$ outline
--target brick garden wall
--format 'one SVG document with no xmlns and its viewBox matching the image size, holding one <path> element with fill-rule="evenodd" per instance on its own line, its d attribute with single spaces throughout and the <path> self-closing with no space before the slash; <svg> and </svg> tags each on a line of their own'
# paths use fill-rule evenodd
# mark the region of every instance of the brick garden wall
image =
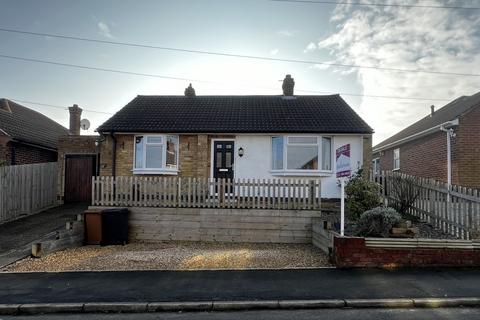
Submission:
<svg viewBox="0 0 480 320">
<path fill-rule="evenodd" d="M 480 249 L 475 249 L 427 248 L 379 248 L 367 247 L 365 243 L 365 238 L 355 237 L 334 237 L 333 252 L 332 258 L 337 267 L 343 268 L 356 267 L 422 267 L 443 266 L 447 267 L 460 266 L 480 266 Z"/>
</svg>

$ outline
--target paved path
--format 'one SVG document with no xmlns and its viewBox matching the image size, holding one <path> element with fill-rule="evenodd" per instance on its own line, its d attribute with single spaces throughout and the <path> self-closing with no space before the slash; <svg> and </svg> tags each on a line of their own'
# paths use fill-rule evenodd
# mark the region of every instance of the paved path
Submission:
<svg viewBox="0 0 480 320">
<path fill-rule="evenodd" d="M 130 272 L 97 272 L 0 274 L 0 302 L 6 303 L 90 302 L 132 302 L 177 301 L 243 300 L 312 299 L 352 299 L 446 297 L 480 297 L 480 269 L 460 269 L 404 269 L 392 271 L 373 269 L 353 269 L 349 270 L 331 269 L 287 270 L 214 271 L 152 271 Z"/>
<path fill-rule="evenodd" d="M 81 213 L 88 207 L 84 204 L 70 204 L 53 208 L 34 215 L 23 218 L 0 225 L 0 267 L 29 255 L 30 244 L 45 235 L 54 231 L 65 227 L 65 223 L 70 220 L 74 220 L 76 214 Z"/>
</svg>

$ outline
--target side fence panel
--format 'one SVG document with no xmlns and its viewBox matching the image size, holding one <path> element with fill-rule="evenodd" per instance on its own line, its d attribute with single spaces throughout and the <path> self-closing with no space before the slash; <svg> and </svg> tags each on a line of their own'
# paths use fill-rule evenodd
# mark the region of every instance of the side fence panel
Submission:
<svg viewBox="0 0 480 320">
<path fill-rule="evenodd" d="M 396 197 L 393 184 L 394 178 L 406 180 L 415 181 L 414 187 L 418 190 L 418 196 L 409 212 L 424 221 L 429 223 L 446 233 L 461 239 L 468 239 L 472 238 L 474 232 L 476 237 L 480 237 L 480 191 L 451 184 L 450 189 L 446 183 L 430 179 L 415 177 L 400 173 L 389 171 L 383 171 L 376 174 L 370 173 L 371 180 L 377 183 L 380 189 L 379 193 L 388 205 L 395 205 L 400 200 Z"/>
<path fill-rule="evenodd" d="M 56 161 L 51 163 L 46 163 L 0 167 L 0 223 L 17 219 L 24 216 L 36 213 L 40 211 L 56 204 L 57 170 L 58 170 Z"/>
</svg>

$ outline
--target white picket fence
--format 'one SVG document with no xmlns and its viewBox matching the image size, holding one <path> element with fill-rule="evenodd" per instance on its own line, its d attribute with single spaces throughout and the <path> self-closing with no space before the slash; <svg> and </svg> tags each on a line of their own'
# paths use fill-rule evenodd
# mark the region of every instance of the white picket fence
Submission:
<svg viewBox="0 0 480 320">
<path fill-rule="evenodd" d="M 236 179 L 232 180 L 220 179 L 167 177 L 121 177 L 101 176 L 92 178 L 92 205 L 97 206 L 162 207 L 207 208 L 278 209 L 320 210 L 321 202 L 321 188 L 320 180 L 290 179 Z"/>
<path fill-rule="evenodd" d="M 417 188 L 419 188 L 419 195 L 409 213 L 420 218 L 422 220 L 431 224 L 438 229 L 461 239 L 471 239 L 471 232 L 480 233 L 480 194 L 479 190 L 453 185 L 449 189 L 446 183 L 432 179 L 420 178 L 417 177 Z M 394 204 L 397 200 L 392 193 L 392 176 L 395 175 L 405 178 L 410 176 L 404 174 L 388 171 L 383 171 L 378 174 L 371 175 L 371 179 L 379 184 L 381 196 L 390 204 Z"/>
<path fill-rule="evenodd" d="M 26 165 L 6 166 L 0 167 L 0 223 L 13 220 L 28 215 L 33 214 L 56 204 L 57 172 L 57 162 L 50 163 L 30 164 Z"/>
</svg>

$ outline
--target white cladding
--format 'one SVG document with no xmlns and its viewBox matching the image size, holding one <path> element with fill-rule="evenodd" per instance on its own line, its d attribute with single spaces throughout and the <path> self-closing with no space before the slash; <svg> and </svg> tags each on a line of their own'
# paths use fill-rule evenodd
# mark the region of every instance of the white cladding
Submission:
<svg viewBox="0 0 480 320">
<path fill-rule="evenodd" d="M 312 174 L 306 175 L 282 175 L 271 173 L 271 160 L 272 152 L 270 135 L 237 135 L 235 139 L 235 150 L 234 173 L 236 179 L 248 178 L 263 179 L 320 179 L 322 187 L 322 198 L 340 198 L 340 190 L 336 176 L 335 169 L 335 150 L 341 146 L 346 144 L 350 144 L 351 151 L 351 164 L 352 172 L 356 172 L 363 164 L 363 137 L 360 135 L 339 135 L 331 137 L 333 141 L 332 154 L 332 169 L 331 173 L 319 173 L 312 177 Z M 238 156 L 238 150 L 241 146 L 244 150 L 243 158 Z"/>
</svg>

